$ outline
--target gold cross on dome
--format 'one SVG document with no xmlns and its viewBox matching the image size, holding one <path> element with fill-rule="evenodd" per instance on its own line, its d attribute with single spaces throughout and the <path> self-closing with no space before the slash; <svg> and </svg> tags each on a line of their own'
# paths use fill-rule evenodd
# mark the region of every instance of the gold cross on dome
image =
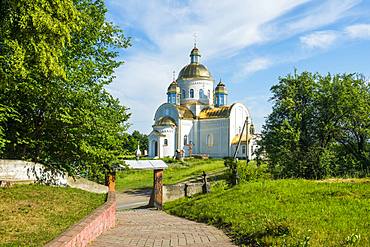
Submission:
<svg viewBox="0 0 370 247">
<path fill-rule="evenodd" d="M 196 31 L 193 35 L 194 39 L 194 47 L 196 47 L 197 39 L 197 34 Z"/>
</svg>

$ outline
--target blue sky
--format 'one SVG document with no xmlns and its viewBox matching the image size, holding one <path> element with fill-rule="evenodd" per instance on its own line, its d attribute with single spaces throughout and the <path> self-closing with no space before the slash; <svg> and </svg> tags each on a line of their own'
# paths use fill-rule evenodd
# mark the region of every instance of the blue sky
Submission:
<svg viewBox="0 0 370 247">
<path fill-rule="evenodd" d="M 151 130 L 154 114 L 158 106 L 166 101 L 166 90 L 172 79 L 172 71 L 178 73 L 184 65 L 189 64 L 189 54 L 194 42 L 194 33 L 197 33 L 197 46 L 202 54 L 201 63 L 207 66 L 216 81 L 221 77 L 229 91 L 229 103 L 242 101 L 249 109 L 257 130 L 260 131 L 267 115 L 271 112 L 270 87 L 278 82 L 278 77 L 293 73 L 295 68 L 300 72 L 305 71 L 328 73 L 345 73 L 360 72 L 370 79 L 370 0 L 227 0 L 150 0 L 146 1 L 132 0 L 107 0 L 108 11 L 107 18 L 123 29 L 126 35 L 132 39 L 132 46 L 119 54 L 126 63 L 116 70 L 116 78 L 108 89 L 114 96 L 119 98 L 122 104 L 130 108 L 132 114 L 130 131 L 137 130 L 148 134 Z"/>
</svg>

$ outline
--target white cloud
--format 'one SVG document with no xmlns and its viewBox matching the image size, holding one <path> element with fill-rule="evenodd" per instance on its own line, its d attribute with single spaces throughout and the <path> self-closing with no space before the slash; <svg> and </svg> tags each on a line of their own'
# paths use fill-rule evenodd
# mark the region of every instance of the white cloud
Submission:
<svg viewBox="0 0 370 247">
<path fill-rule="evenodd" d="M 342 1 L 334 0 L 328 0 L 326 1 L 321 1 L 321 4 L 316 7 L 311 9 L 308 11 L 303 13 L 302 16 L 298 16 L 298 19 L 289 22 L 286 29 L 289 33 L 294 32 L 299 32 L 311 30 L 315 29 L 320 27 L 334 22 L 342 18 L 348 14 L 350 9 L 361 2 L 361 0 L 340 0 Z"/>
<path fill-rule="evenodd" d="M 272 61 L 270 59 L 263 57 L 257 57 L 259 58 L 255 58 L 248 62 L 244 67 L 243 72 L 242 70 L 243 76 L 246 76 L 254 73 L 258 71 L 263 70 L 271 66 L 272 65 Z"/>
<path fill-rule="evenodd" d="M 370 24 L 355 24 L 357 25 L 352 25 L 345 28 L 345 32 L 350 38 L 359 39 L 369 39 L 370 37 Z"/>
<path fill-rule="evenodd" d="M 333 44 L 337 39 L 338 37 L 338 33 L 334 31 L 317 31 L 304 36 L 300 37 L 300 42 L 305 46 L 309 48 L 320 48 L 322 49 L 327 48 Z"/>
<path fill-rule="evenodd" d="M 344 0 L 340 1 L 330 0 L 325 1 L 312 11 L 303 11 L 305 14 L 294 19 L 285 19 L 283 25 L 279 26 L 274 25 L 276 20 L 302 4 L 309 3 L 311 0 L 233 0 L 225 1 L 203 0 L 196 1 L 154 0 L 144 2 L 135 0 L 112 0 L 109 4 L 119 14 L 111 17 L 115 22 L 124 24 L 123 29 L 127 28 L 135 31 L 133 46 L 124 58 L 126 62 L 116 73 L 117 77 L 108 89 L 126 105 L 131 108 L 133 128 L 146 132 L 150 131 L 155 109 L 166 100 L 166 89 L 172 78 L 172 72 L 175 68 L 177 73 L 189 60 L 188 56 L 193 42 L 193 32 L 198 33 L 198 45 L 202 54 L 203 63 L 207 64 L 207 60 L 223 59 L 228 62 L 233 62 L 229 58 L 251 45 L 269 41 L 280 40 L 289 36 L 328 24 L 341 18 L 347 10 L 356 4 L 359 0 Z M 258 57 L 246 63 L 238 74 L 246 76 L 269 67 L 273 65 L 273 61 L 265 57 Z"/>
</svg>

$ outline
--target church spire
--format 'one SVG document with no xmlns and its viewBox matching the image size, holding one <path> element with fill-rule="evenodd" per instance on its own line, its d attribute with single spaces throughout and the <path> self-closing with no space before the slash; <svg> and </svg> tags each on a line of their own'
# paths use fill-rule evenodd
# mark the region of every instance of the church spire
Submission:
<svg viewBox="0 0 370 247">
<path fill-rule="evenodd" d="M 200 56 L 201 56 L 198 48 L 196 47 L 197 43 L 197 35 L 198 34 L 194 33 L 194 48 L 192 50 L 190 55 L 191 59 L 191 63 L 194 64 L 199 64 Z"/>
</svg>

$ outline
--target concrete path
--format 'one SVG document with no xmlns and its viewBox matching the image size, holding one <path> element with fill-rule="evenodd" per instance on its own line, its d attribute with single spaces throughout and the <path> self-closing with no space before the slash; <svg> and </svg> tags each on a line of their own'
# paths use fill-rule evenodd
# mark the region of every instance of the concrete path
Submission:
<svg viewBox="0 0 370 247">
<path fill-rule="evenodd" d="M 132 209 L 145 206 L 149 204 L 150 197 L 152 190 L 150 189 L 145 189 L 141 190 L 130 190 L 123 193 L 116 193 L 117 203 L 117 211 L 123 210 L 126 209 Z"/>
<path fill-rule="evenodd" d="M 214 247 L 230 247 L 234 246 L 226 235 L 220 230 L 214 227 L 169 215 L 161 211 L 153 209 L 134 209 L 134 210 L 117 211 L 117 226 L 100 237 L 89 246 L 99 247 L 117 246 L 124 247 L 134 246 L 151 247 L 159 247 L 180 246 L 199 247 L 203 246 Z"/>
</svg>

